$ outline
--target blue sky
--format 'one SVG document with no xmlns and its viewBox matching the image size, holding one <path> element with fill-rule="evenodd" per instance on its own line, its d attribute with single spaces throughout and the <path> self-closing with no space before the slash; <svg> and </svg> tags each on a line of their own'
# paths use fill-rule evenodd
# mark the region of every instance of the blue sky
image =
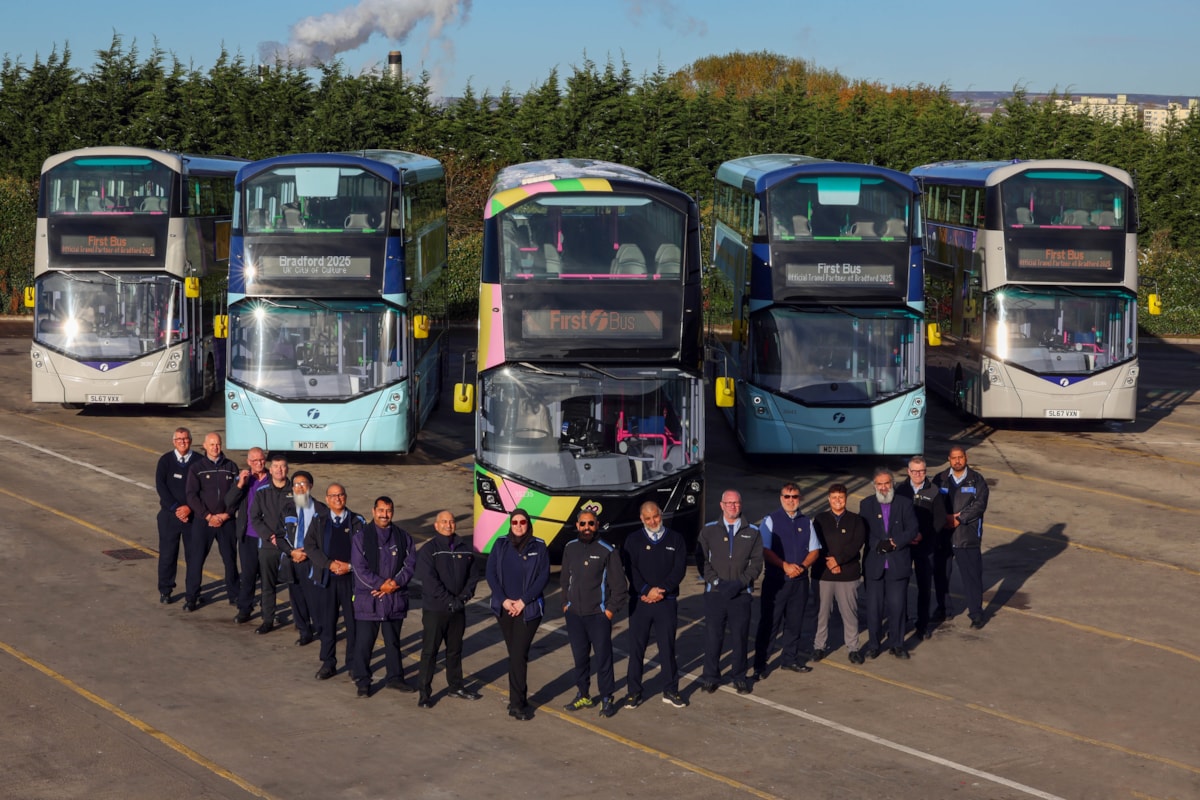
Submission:
<svg viewBox="0 0 1200 800">
<path fill-rule="evenodd" d="M 1200 8 L 1193 0 L 1081 1 L 1010 0 L 1006 3 L 933 0 L 917 3 L 867 1 L 806 3 L 802 0 L 509 0 L 292 0 L 285 2 L 210 0 L 198 4 L 137 0 L 104 4 L 89 0 L 57 0 L 51 6 L 26 1 L 6 9 L 0 35 L 0 53 L 28 64 L 69 43 L 76 68 L 91 68 L 96 50 L 108 47 L 115 32 L 144 56 L 154 44 L 205 71 L 223 47 L 257 64 L 273 42 L 290 44 L 293 52 L 319 56 L 333 48 L 351 72 L 381 64 L 390 49 L 401 49 L 406 73 L 428 69 L 438 94 L 458 95 L 469 81 L 476 91 L 498 93 L 507 83 L 517 94 L 544 80 L 557 65 L 561 79 L 586 58 L 598 63 L 627 61 L 636 76 L 655 71 L 660 64 L 669 72 L 707 55 L 764 50 L 807 60 L 851 78 L 879 81 L 889 85 L 944 84 L 956 91 L 1008 90 L 1018 84 L 1035 93 L 1056 89 L 1077 94 L 1128 92 L 1200 97 L 1200 49 L 1194 45 L 1200 26 Z"/>
</svg>

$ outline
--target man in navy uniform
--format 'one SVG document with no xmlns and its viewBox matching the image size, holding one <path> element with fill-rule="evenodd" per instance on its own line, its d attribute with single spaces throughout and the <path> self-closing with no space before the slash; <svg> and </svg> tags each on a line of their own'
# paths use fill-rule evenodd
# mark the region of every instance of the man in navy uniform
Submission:
<svg viewBox="0 0 1200 800">
<path fill-rule="evenodd" d="M 204 438 L 204 455 L 195 460 L 188 475 L 187 489 L 188 503 L 194 513 L 191 529 L 185 539 L 187 564 L 185 584 L 186 590 L 185 611 L 194 611 L 201 603 L 200 591 L 203 580 L 203 567 L 213 543 L 217 543 L 224 565 L 224 576 L 229 604 L 236 604 L 239 591 L 235 513 L 237 508 L 226 505 L 226 496 L 230 488 L 237 483 L 240 472 L 237 464 L 223 454 L 221 435 L 211 431 Z"/>
<path fill-rule="evenodd" d="M 181 540 L 185 540 L 193 512 L 187 501 L 187 478 L 193 456 L 190 431 L 185 427 L 178 427 L 173 434 L 173 449 L 160 457 L 156 469 L 155 483 L 160 502 L 157 524 L 159 536 L 158 581 L 160 603 L 171 603 L 171 595 L 176 585 L 178 559 Z"/>
<path fill-rule="evenodd" d="M 949 538 L 943 532 L 945 521 L 945 507 L 939 491 L 927 477 L 927 464 L 923 456 L 913 456 L 908 463 L 908 479 L 896 486 L 896 494 L 913 500 L 918 526 L 918 533 L 910 548 L 913 558 L 913 569 L 917 590 L 916 635 L 922 639 L 930 637 L 930 593 L 934 574 L 935 552 L 949 550 L 950 546 Z"/>
<path fill-rule="evenodd" d="M 978 629 L 984 626 L 982 603 L 982 569 L 981 546 L 983 519 L 989 499 L 989 487 L 981 474 L 968 466 L 965 448 L 956 445 L 949 452 L 949 468 L 938 475 L 934 480 L 945 502 L 946 522 L 945 528 L 950 536 L 954 562 L 958 566 L 972 628 Z M 946 586 L 949 582 L 950 564 L 947 560 L 943 573 Z M 939 600 L 939 607 L 945 608 L 944 594 Z"/>
<path fill-rule="evenodd" d="M 767 675 L 770 651 L 776 637 L 782 631 L 781 669 L 801 673 L 811 672 L 812 668 L 803 662 L 800 649 L 801 632 L 809 594 L 809 569 L 819 556 L 820 543 L 808 517 L 800 512 L 801 493 L 796 484 L 789 482 L 782 487 L 780 497 L 781 507 L 763 519 L 759 526 L 763 544 L 763 554 L 765 565 L 754 664 L 756 680 Z"/>
</svg>

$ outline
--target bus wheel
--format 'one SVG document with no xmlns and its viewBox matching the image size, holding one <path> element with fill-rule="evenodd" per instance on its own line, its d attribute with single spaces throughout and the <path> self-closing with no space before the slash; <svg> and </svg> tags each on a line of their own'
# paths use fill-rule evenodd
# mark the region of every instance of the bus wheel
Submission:
<svg viewBox="0 0 1200 800">
<path fill-rule="evenodd" d="M 80 410 L 85 407 L 85 403 L 62 403 L 61 405 L 63 409 L 70 410 Z"/>
</svg>

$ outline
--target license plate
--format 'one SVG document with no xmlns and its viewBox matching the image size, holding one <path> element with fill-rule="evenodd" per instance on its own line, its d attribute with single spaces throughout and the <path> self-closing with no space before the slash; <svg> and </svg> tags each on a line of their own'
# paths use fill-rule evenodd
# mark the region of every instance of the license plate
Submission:
<svg viewBox="0 0 1200 800">
<path fill-rule="evenodd" d="M 88 394 L 86 397 L 86 403 L 106 403 L 110 404 L 122 402 L 122 396 L 118 395 L 96 394 Z"/>
<path fill-rule="evenodd" d="M 1076 409 L 1047 409 L 1045 412 L 1045 418 L 1080 418 L 1081 414 L 1080 410 Z"/>
<path fill-rule="evenodd" d="M 300 451 L 321 451 L 334 449 L 334 443 L 329 441 L 293 441 L 293 450 Z"/>
<path fill-rule="evenodd" d="M 823 444 L 818 447 L 818 454 L 856 454 L 860 451 L 858 445 L 843 445 Z"/>
</svg>

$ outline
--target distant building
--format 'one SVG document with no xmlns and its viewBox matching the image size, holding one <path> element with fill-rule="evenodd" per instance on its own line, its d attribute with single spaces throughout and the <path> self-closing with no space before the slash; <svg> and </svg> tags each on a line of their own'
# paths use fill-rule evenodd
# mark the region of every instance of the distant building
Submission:
<svg viewBox="0 0 1200 800">
<path fill-rule="evenodd" d="M 1165 107 L 1146 107 L 1143 112 L 1143 123 L 1146 130 L 1152 133 L 1157 133 L 1163 130 L 1172 119 L 1181 122 L 1185 121 L 1190 115 L 1196 111 L 1200 103 L 1197 99 L 1189 99 L 1186 106 L 1174 101 L 1169 101 Z"/>
<path fill-rule="evenodd" d="M 1128 102 L 1127 94 L 1118 94 L 1114 100 L 1107 97 L 1091 96 L 1081 96 L 1077 101 L 1070 98 L 1057 100 L 1057 104 L 1059 108 L 1075 113 L 1086 114 L 1118 125 L 1125 119 L 1139 119 L 1142 110 L 1140 104 Z"/>
</svg>

